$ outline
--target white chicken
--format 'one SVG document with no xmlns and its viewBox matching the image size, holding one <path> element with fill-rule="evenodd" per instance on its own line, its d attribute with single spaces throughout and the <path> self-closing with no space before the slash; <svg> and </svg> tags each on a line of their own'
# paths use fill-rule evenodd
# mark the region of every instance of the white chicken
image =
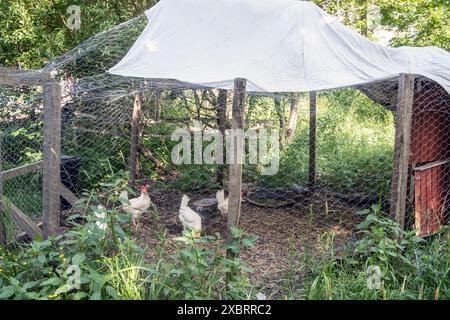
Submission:
<svg viewBox="0 0 450 320">
<path fill-rule="evenodd" d="M 141 189 L 141 194 L 138 198 L 128 199 L 128 192 L 125 190 L 120 193 L 119 198 L 122 204 L 122 210 L 126 212 L 131 214 L 133 224 L 137 229 L 139 225 L 140 216 L 141 218 L 142 213 L 149 209 L 151 205 L 151 200 L 148 194 L 148 188 L 146 185 L 142 185 L 140 189 Z"/>
<path fill-rule="evenodd" d="M 216 193 L 216 199 L 218 203 L 218 207 L 217 205 L 219 211 L 223 216 L 227 216 L 228 214 L 228 210 L 229 204 L 228 206 L 229 200 L 229 198 L 225 198 L 224 191 L 225 190 L 221 190 Z M 247 192 L 245 191 L 241 191 L 240 196 L 241 196 L 241 200 L 246 196 Z"/>
<path fill-rule="evenodd" d="M 228 198 L 225 199 L 225 195 L 224 190 L 221 190 L 216 193 L 216 199 L 218 203 L 218 209 L 221 214 L 225 216 L 228 215 Z"/>
<path fill-rule="evenodd" d="M 184 230 L 190 229 L 193 230 L 199 235 L 201 231 L 202 220 L 200 215 L 189 207 L 188 204 L 190 200 L 188 196 L 187 195 L 183 195 L 179 211 L 179 218 L 183 226 Z"/>
</svg>

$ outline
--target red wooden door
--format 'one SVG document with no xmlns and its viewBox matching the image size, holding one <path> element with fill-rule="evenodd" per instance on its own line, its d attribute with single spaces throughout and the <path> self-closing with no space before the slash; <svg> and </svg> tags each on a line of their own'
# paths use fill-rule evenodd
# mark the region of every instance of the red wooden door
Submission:
<svg viewBox="0 0 450 320">
<path fill-rule="evenodd" d="M 436 233 L 445 222 L 448 216 L 450 196 L 449 184 L 450 172 L 450 160 L 435 162 L 416 168 L 414 173 L 415 189 L 415 225 L 419 236 L 427 236 Z"/>
</svg>

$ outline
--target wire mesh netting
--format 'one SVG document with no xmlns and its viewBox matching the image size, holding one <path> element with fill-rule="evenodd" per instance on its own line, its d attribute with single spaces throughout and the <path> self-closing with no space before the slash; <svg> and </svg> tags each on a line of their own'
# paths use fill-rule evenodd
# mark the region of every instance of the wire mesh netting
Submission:
<svg viewBox="0 0 450 320">
<path fill-rule="evenodd" d="M 42 176 L 40 172 L 32 173 L 23 172 L 20 176 L 13 173 L 14 169 L 23 167 L 36 162 L 42 161 L 42 92 L 38 89 L 33 89 L 23 88 L 19 89 L 0 87 L 1 115 L 2 120 L 0 124 L 1 136 L 1 167 L 3 171 L 3 193 L 5 197 L 22 211 L 36 221 L 40 220 L 42 209 Z"/>
<path fill-rule="evenodd" d="M 217 192 L 224 189 L 228 194 L 230 141 L 232 122 L 232 92 L 194 86 L 173 80 L 124 78 L 105 73 L 125 54 L 145 25 L 145 17 L 140 17 L 91 38 L 67 54 L 51 62 L 44 70 L 51 71 L 62 82 L 61 129 L 61 182 L 81 199 L 117 175 L 127 177 L 138 196 L 140 183 L 150 185 L 149 195 L 170 235 L 180 234 L 182 228 L 177 216 L 183 194 L 190 195 L 192 208 L 201 214 L 204 233 L 226 233 L 226 216 L 218 211 Z M 290 239 L 313 244 L 317 243 L 315 236 L 327 232 L 333 232 L 342 246 L 355 239 L 355 227 L 372 210 L 389 213 L 391 203 L 398 83 L 397 78 L 361 86 L 317 92 L 316 104 L 311 104 L 310 93 L 248 93 L 245 105 L 245 120 L 246 144 L 244 150 L 241 227 L 260 236 L 255 252 L 275 259 L 288 245 Z M 433 81 L 417 76 L 416 80 L 412 120 L 408 182 L 406 223 L 409 228 L 417 228 L 422 235 L 432 234 L 448 221 L 450 169 L 449 159 L 450 98 L 446 91 Z M 43 104 L 41 88 L 13 88 L 0 86 L 2 146 L 2 171 L 6 171 L 41 161 L 43 157 Z M 4 196 L 27 215 L 39 222 L 42 214 L 42 172 L 36 171 L 7 179 L 4 173 Z M 152 218 L 144 215 L 143 228 L 138 236 L 144 237 L 152 230 Z M 131 150 L 136 150 L 138 156 L 132 167 L 137 179 L 129 176 Z M 225 161 L 208 161 L 223 153 Z M 63 200 L 62 211 L 71 210 L 71 206 Z"/>
</svg>

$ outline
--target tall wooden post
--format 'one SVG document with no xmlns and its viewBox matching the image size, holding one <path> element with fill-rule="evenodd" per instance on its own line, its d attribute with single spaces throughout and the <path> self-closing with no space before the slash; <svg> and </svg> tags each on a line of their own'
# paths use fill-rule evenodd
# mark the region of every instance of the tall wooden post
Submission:
<svg viewBox="0 0 450 320">
<path fill-rule="evenodd" d="M 229 194 L 228 227 L 228 240 L 232 241 L 231 226 L 238 227 L 241 210 L 241 196 L 242 174 L 243 153 L 244 147 L 244 121 L 245 109 L 246 87 L 246 79 L 237 78 L 234 83 L 234 91 L 232 117 L 232 130 L 234 134 L 230 135 L 236 140 L 232 144 L 232 155 L 229 176 Z M 233 255 L 229 250 L 228 255 Z"/>
<path fill-rule="evenodd" d="M 316 146 L 317 128 L 317 124 L 316 103 L 317 97 L 316 92 L 312 91 L 314 92 L 310 92 L 310 134 L 309 138 L 310 142 L 309 155 L 309 181 L 308 185 L 311 192 L 313 192 L 315 187 L 316 181 Z"/>
<path fill-rule="evenodd" d="M 223 163 L 218 164 L 217 173 L 217 182 L 222 189 L 224 186 L 225 167 L 224 162 L 225 157 L 224 150 L 224 142 L 226 130 L 226 118 L 227 96 L 227 90 L 219 90 L 216 110 L 217 112 L 217 122 L 219 131 L 222 137 L 222 144 L 218 145 L 217 154 L 217 159 L 221 159 Z"/>
<path fill-rule="evenodd" d="M 61 141 L 61 87 L 59 83 L 48 83 L 44 85 L 44 104 L 43 115 L 44 127 L 43 132 L 44 136 L 43 151 L 43 234 L 44 238 L 58 234 L 60 227 L 60 213 L 61 208 L 60 197 L 60 163 Z"/>
<path fill-rule="evenodd" d="M 132 187 L 135 185 L 138 173 L 139 167 L 138 169 L 139 146 L 140 133 L 139 122 L 141 113 L 142 103 L 142 93 L 138 92 L 135 97 L 132 117 L 131 128 L 131 136 L 129 156 L 128 164 L 129 168 L 130 177 L 129 186 Z"/>
<path fill-rule="evenodd" d="M 3 186 L 3 161 L 2 150 L 3 136 L 3 132 L 0 131 L 0 215 L 6 214 L 5 213 L 5 208 L 3 202 L 4 191 Z M 5 245 L 7 240 L 6 237 L 6 225 L 5 227 L 2 220 L 0 216 L 0 245 Z"/>
<path fill-rule="evenodd" d="M 392 177 L 391 202 L 390 213 L 400 226 L 401 230 L 404 230 L 406 205 L 408 177 L 408 170 L 410 153 L 411 131 L 412 116 L 414 97 L 414 75 L 408 74 L 401 74 L 399 78 L 397 114 L 396 121 L 395 144 L 395 150 Z"/>
</svg>

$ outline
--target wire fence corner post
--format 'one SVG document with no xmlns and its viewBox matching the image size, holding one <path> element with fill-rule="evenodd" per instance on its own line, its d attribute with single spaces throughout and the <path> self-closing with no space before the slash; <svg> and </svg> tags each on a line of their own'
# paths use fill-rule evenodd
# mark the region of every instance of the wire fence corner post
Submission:
<svg viewBox="0 0 450 320">
<path fill-rule="evenodd" d="M 415 77 L 411 74 L 400 74 L 398 86 L 398 97 L 397 112 L 395 134 L 395 142 L 394 157 L 392 177 L 391 204 L 390 212 L 392 217 L 399 225 L 402 232 L 405 228 L 405 217 L 408 179 L 408 172 L 410 153 L 411 132 L 414 97 L 414 85 Z M 397 239 L 400 241 L 402 237 L 401 231 Z"/>
<path fill-rule="evenodd" d="M 61 203 L 60 198 L 60 167 L 61 145 L 61 85 L 56 82 L 52 82 L 44 84 L 44 106 L 43 113 L 44 129 L 43 158 L 43 213 L 42 217 L 43 221 L 43 235 L 45 239 L 58 233 L 60 228 Z"/>
</svg>

